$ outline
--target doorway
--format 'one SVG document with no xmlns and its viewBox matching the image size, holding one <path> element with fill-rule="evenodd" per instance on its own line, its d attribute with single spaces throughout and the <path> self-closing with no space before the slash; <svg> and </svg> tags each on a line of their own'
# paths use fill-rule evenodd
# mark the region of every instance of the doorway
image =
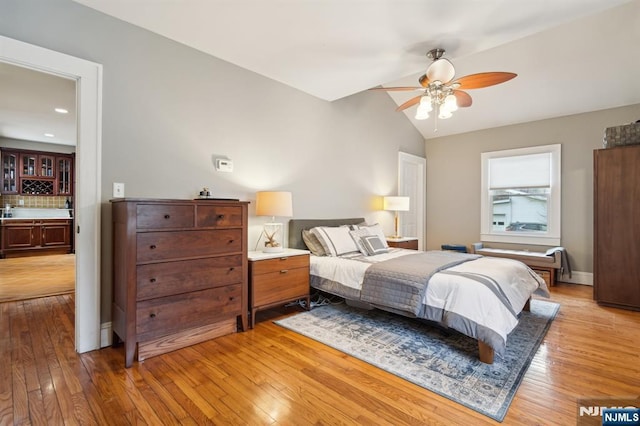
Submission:
<svg viewBox="0 0 640 426">
<path fill-rule="evenodd" d="M 5 37 L 0 36 L 0 61 L 76 80 L 77 94 L 78 124 L 76 176 L 75 226 L 76 256 L 75 341 L 76 351 L 80 353 L 100 348 L 100 242 L 100 230 L 101 120 L 102 65 Z"/>
<path fill-rule="evenodd" d="M 398 152 L 398 195 L 403 196 L 408 196 L 410 199 L 410 210 L 406 211 L 400 212 L 401 222 L 400 235 L 413 236 L 418 238 L 418 246 L 419 250 L 425 250 L 426 246 L 426 237 L 425 233 L 426 227 L 426 160 L 425 158 L 401 152 Z"/>
<path fill-rule="evenodd" d="M 11 224 L 6 223 L 2 230 L 3 251 L 0 263 L 0 303 L 75 292 L 75 257 L 73 253 L 73 212 L 75 166 L 73 159 L 77 142 L 76 80 L 0 61 L 0 148 L 2 152 L 2 190 L 0 206 L 4 208 L 3 216 L 10 216 Z M 46 226 L 33 226 L 36 223 L 46 219 Z M 23 219 L 17 223 L 12 219 Z"/>
</svg>

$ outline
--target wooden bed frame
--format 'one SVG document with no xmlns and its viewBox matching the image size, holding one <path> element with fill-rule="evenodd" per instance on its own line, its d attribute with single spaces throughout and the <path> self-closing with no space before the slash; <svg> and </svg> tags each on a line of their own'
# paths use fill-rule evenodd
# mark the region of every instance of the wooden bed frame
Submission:
<svg viewBox="0 0 640 426">
<path fill-rule="evenodd" d="M 344 219 L 293 219 L 289 221 L 288 237 L 289 243 L 289 248 L 302 249 L 308 249 L 305 244 L 302 238 L 302 231 L 310 229 L 317 226 L 334 226 L 360 224 L 366 221 L 362 218 L 346 218 Z M 494 349 L 482 341 L 478 340 L 478 350 L 480 362 L 492 364 L 494 360 Z M 525 311 L 529 311 L 530 307 L 530 298 L 523 309 Z M 402 313 L 394 310 L 393 312 L 400 315 L 404 315 Z M 361 304 L 363 302 L 355 301 Z"/>
</svg>

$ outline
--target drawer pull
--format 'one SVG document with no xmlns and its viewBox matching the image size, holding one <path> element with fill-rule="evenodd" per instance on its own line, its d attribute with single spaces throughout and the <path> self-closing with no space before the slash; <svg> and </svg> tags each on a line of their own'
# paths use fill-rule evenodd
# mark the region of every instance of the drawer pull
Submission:
<svg viewBox="0 0 640 426">
<path fill-rule="evenodd" d="M 282 269 L 284 270 L 280 270 L 280 273 L 283 274 L 288 273 L 288 270 L 286 269 Z"/>
<path fill-rule="evenodd" d="M 225 215 L 224 214 L 220 214 L 217 216 L 217 220 L 221 220 L 224 219 Z"/>
<path fill-rule="evenodd" d="M 235 270 L 235 267 L 230 267 L 229 270 L 230 272 Z"/>
<path fill-rule="evenodd" d="M 232 239 L 231 239 L 227 242 L 230 244 L 231 244 L 235 241 Z"/>
<path fill-rule="evenodd" d="M 171 216 L 169 214 L 165 214 L 164 217 L 166 219 L 170 219 Z"/>
<path fill-rule="evenodd" d="M 151 317 L 149 318 L 155 318 L 156 316 L 156 314 L 155 313 L 151 313 L 149 316 Z"/>
<path fill-rule="evenodd" d="M 285 261 L 289 258 L 285 257 L 282 257 L 278 260 Z"/>
<path fill-rule="evenodd" d="M 151 278 L 150 281 L 151 283 L 155 283 L 156 282 L 156 278 Z"/>
<path fill-rule="evenodd" d="M 150 245 L 150 248 L 151 250 L 156 249 L 156 245 L 155 244 L 151 244 L 153 245 Z"/>
</svg>

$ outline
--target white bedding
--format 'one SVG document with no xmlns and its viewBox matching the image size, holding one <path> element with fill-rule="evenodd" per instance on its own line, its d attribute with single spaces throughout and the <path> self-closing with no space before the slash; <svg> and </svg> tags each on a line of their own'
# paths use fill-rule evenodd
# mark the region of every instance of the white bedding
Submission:
<svg viewBox="0 0 640 426">
<path fill-rule="evenodd" d="M 503 258 L 481 257 L 436 273 L 430 278 L 422 303 L 428 308 L 424 318 L 436 321 L 470 336 L 484 341 L 494 348 L 498 354 L 502 354 L 506 345 L 507 336 L 518 323 L 518 315 L 531 295 L 535 293 L 548 297 L 549 293 L 544 281 L 521 262 Z M 391 249 L 389 253 L 372 256 L 364 256 L 353 254 L 340 257 L 325 257 L 311 256 L 311 274 L 360 292 L 366 271 L 372 264 L 401 256 L 416 254 L 413 250 Z M 508 300 L 507 306 L 502 302 Z"/>
</svg>

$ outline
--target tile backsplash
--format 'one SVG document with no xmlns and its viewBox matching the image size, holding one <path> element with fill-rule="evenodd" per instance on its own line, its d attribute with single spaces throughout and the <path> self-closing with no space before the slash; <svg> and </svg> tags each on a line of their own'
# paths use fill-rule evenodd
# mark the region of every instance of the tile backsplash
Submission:
<svg viewBox="0 0 640 426">
<path fill-rule="evenodd" d="M 9 204 L 13 207 L 38 208 L 64 208 L 66 199 L 73 203 L 73 197 L 69 196 L 37 196 L 15 195 L 0 195 L 0 206 L 3 207 L 7 204 Z M 21 199 L 23 201 L 23 205 L 19 204 Z"/>
</svg>

